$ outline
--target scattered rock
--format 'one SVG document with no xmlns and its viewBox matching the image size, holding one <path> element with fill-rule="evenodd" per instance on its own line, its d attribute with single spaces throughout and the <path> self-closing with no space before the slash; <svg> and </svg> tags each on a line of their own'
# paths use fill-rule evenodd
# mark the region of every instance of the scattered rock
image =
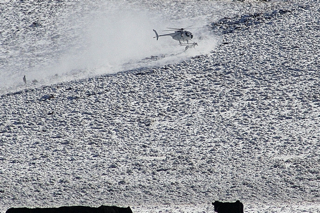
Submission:
<svg viewBox="0 0 320 213">
<path fill-rule="evenodd" d="M 41 25 L 41 24 L 37 22 L 33 22 L 29 27 L 34 27 L 32 28 L 36 27 L 40 27 Z"/>
<path fill-rule="evenodd" d="M 48 94 L 50 95 L 45 95 L 40 98 L 41 101 L 46 101 L 54 98 L 54 95 L 52 94 Z"/>
<path fill-rule="evenodd" d="M 211 24 L 212 29 L 215 31 L 221 32 L 223 34 L 232 33 L 237 30 L 242 30 L 246 29 L 251 26 L 260 24 L 270 20 L 290 12 L 292 12 L 288 10 L 280 9 L 281 10 L 276 10 L 271 13 L 262 13 L 246 14 L 241 16 L 237 16 L 233 18 L 230 18 L 226 17 L 221 19 L 217 22 Z"/>
</svg>

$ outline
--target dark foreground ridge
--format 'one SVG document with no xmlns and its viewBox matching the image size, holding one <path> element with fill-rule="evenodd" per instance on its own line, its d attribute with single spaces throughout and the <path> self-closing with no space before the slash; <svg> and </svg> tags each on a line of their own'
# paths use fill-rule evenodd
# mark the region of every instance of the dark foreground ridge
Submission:
<svg viewBox="0 0 320 213">
<path fill-rule="evenodd" d="M 243 213 L 244 211 L 244 207 L 242 203 L 238 200 L 234 203 L 222 202 L 216 201 L 213 203 L 215 212 L 220 213 Z"/>
<path fill-rule="evenodd" d="M 49 208 L 11 208 L 6 211 L 6 213 L 132 213 L 132 211 L 130 207 L 125 208 L 113 206 L 101 206 L 97 208 L 92 207 L 80 206 L 69 206 L 69 207 Z"/>
</svg>

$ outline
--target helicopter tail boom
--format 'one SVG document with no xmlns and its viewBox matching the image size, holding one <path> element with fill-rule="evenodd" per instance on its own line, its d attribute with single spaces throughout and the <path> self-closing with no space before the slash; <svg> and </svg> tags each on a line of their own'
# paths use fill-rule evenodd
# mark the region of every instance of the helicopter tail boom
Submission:
<svg viewBox="0 0 320 213">
<path fill-rule="evenodd" d="M 175 34 L 176 33 L 172 33 L 159 35 L 156 30 L 153 29 L 154 33 L 155 31 L 156 37 L 153 38 L 156 38 L 158 41 L 159 37 L 164 36 L 174 36 Z"/>
</svg>

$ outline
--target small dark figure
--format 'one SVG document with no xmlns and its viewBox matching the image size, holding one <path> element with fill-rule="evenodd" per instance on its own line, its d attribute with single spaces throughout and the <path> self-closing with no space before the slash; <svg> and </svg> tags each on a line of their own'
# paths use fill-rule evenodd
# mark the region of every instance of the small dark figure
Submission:
<svg viewBox="0 0 320 213">
<path fill-rule="evenodd" d="M 24 74 L 23 80 L 26 85 L 26 76 Z"/>
<path fill-rule="evenodd" d="M 31 27 L 37 27 L 41 26 L 41 24 L 37 22 L 33 22 L 30 26 Z"/>
<path fill-rule="evenodd" d="M 215 212 L 220 213 L 243 213 L 244 211 L 244 207 L 242 203 L 238 200 L 234 203 L 222 202 L 216 201 L 213 203 Z"/>
</svg>

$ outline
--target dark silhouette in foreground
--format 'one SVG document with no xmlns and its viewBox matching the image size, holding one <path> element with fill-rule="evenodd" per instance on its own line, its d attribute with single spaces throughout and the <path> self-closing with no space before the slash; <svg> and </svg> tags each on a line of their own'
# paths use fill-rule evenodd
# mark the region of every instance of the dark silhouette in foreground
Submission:
<svg viewBox="0 0 320 213">
<path fill-rule="evenodd" d="M 130 207 L 124 208 L 113 206 L 101 206 L 97 208 L 92 207 L 80 206 L 72 206 L 68 207 L 50 208 L 11 208 L 6 211 L 6 213 L 132 213 L 132 211 Z"/>
<path fill-rule="evenodd" d="M 216 201 L 213 203 L 215 212 L 220 213 L 243 213 L 244 211 L 244 207 L 242 203 L 238 200 L 234 203 L 222 202 Z"/>
</svg>

